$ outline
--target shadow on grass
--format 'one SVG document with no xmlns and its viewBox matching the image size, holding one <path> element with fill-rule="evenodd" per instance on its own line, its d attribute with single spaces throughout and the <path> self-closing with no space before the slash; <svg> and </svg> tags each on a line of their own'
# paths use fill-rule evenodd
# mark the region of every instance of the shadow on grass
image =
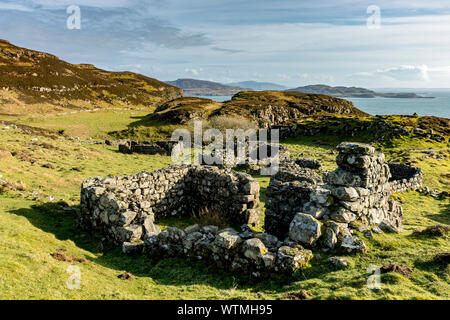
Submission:
<svg viewBox="0 0 450 320">
<path fill-rule="evenodd" d="M 94 259 L 90 256 L 84 257 L 94 263 L 117 271 L 117 275 L 123 272 L 129 272 L 138 277 L 151 277 L 157 284 L 182 286 L 189 285 L 208 285 L 220 289 L 234 289 L 237 285 L 241 289 L 246 289 L 256 292 L 284 292 L 283 286 L 304 277 L 300 275 L 278 279 L 255 280 L 246 275 L 235 275 L 201 261 L 195 261 L 185 258 L 165 258 L 157 259 L 151 258 L 146 255 L 129 256 L 122 253 L 121 248 L 103 243 L 101 235 L 88 233 L 76 227 L 76 214 L 74 210 L 69 210 L 64 203 L 45 203 L 15 210 L 11 210 L 10 213 L 25 217 L 31 224 L 45 232 L 52 233 L 59 240 L 72 240 L 77 247 L 97 255 Z"/>
<path fill-rule="evenodd" d="M 450 225 L 450 203 L 448 204 L 443 205 L 443 208 L 439 214 L 432 214 L 425 216 L 439 223 L 444 224 Z"/>
</svg>

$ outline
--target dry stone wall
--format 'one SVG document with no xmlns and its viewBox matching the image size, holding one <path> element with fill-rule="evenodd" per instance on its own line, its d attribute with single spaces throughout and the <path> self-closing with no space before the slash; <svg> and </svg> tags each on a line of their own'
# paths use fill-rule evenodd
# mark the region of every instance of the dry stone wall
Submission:
<svg viewBox="0 0 450 320">
<path fill-rule="evenodd" d="M 402 208 L 398 203 L 390 199 L 391 192 L 400 190 L 400 188 L 390 188 L 398 183 L 391 179 L 390 166 L 385 162 L 384 154 L 376 152 L 374 148 L 368 145 L 357 143 L 341 143 L 337 148 L 339 153 L 336 159 L 338 166 L 336 170 L 326 173 L 322 182 L 321 178 L 314 170 L 301 167 L 294 162 L 284 165 L 278 174 L 272 177 L 267 192 L 265 226 L 265 230 L 281 238 L 288 236 L 292 239 L 309 247 L 320 246 L 326 249 L 333 249 L 339 246 L 348 247 L 349 250 L 364 250 L 363 242 L 352 236 L 352 228 L 357 227 L 362 230 L 370 231 L 372 226 L 386 230 L 398 232 L 402 230 Z M 396 173 L 395 179 L 400 177 L 400 167 L 392 166 Z M 420 178 L 414 182 L 420 183 Z"/>
<path fill-rule="evenodd" d="M 140 142 L 131 140 L 127 140 L 118 144 L 119 152 L 129 154 L 135 153 L 153 155 L 157 154 L 164 155 L 171 155 L 174 147 L 180 146 L 180 142 L 168 141 L 142 141 Z"/>
<path fill-rule="evenodd" d="M 161 232 L 146 235 L 143 243 L 124 243 L 122 247 L 125 253 L 140 253 L 144 248 L 147 253 L 154 257 L 175 256 L 205 261 L 223 269 L 242 274 L 248 274 L 254 277 L 264 277 L 286 275 L 290 274 L 297 270 L 307 267 L 313 256 L 311 251 L 291 241 L 282 242 L 272 235 L 265 233 L 255 234 L 249 231 L 238 232 L 230 228 L 220 230 L 215 226 L 207 226 L 200 228 L 197 224 L 182 230 L 172 226 Z"/>
<path fill-rule="evenodd" d="M 422 187 L 423 179 L 422 172 L 421 168 L 415 167 L 410 166 L 406 164 L 388 163 L 389 169 L 390 167 L 391 177 L 389 180 L 391 192 L 405 192 L 411 190 L 416 190 Z"/>
<path fill-rule="evenodd" d="M 81 208 L 78 222 L 82 228 L 101 232 L 105 237 L 122 246 L 124 253 L 148 254 L 155 257 L 176 256 L 206 261 L 216 266 L 233 272 L 250 274 L 255 277 L 261 277 L 286 275 L 308 266 L 313 256 L 311 249 L 318 248 L 349 253 L 361 253 L 367 250 L 364 242 L 354 235 L 354 229 L 367 233 L 388 231 L 397 232 L 402 231 L 402 207 L 390 199 L 391 193 L 421 183 L 421 169 L 385 163 L 383 154 L 368 145 L 356 143 L 341 143 L 337 148 L 339 153 L 336 159 L 339 168 L 331 172 L 326 172 L 323 179 L 318 173 L 323 171 L 317 162 L 303 159 L 283 162 L 278 173 L 272 177 L 266 195 L 265 233 L 254 233 L 247 225 L 258 225 L 260 216 L 259 185 L 250 175 L 212 166 L 180 165 L 149 173 L 145 172 L 130 176 L 87 179 L 83 182 L 81 193 Z M 172 226 L 163 231 L 155 224 L 155 219 L 164 216 L 185 216 L 198 212 L 205 208 L 218 213 L 231 224 L 243 224 L 241 232 L 230 228 L 219 230 L 218 226 L 190 226 L 183 230 Z"/>
<path fill-rule="evenodd" d="M 183 165 L 171 167 L 150 173 L 144 172 L 135 175 L 114 177 L 88 179 L 83 182 L 81 192 L 81 207 L 79 219 L 79 224 L 86 229 L 99 231 L 112 241 L 119 243 L 140 240 L 144 235 L 155 231 L 154 222 L 156 218 L 164 216 L 187 216 L 205 209 L 215 213 L 223 215 L 223 219 L 232 224 L 247 224 L 255 226 L 259 223 L 260 210 L 259 195 L 259 184 L 249 175 L 208 166 Z"/>
</svg>

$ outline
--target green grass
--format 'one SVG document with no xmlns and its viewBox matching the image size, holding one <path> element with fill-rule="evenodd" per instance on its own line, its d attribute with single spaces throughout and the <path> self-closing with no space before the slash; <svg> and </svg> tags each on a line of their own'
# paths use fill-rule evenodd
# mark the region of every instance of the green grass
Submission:
<svg viewBox="0 0 450 320">
<path fill-rule="evenodd" d="M 92 137 L 94 139 L 103 139 L 109 137 L 108 132 L 127 129 L 130 124 L 137 121 L 142 117 L 148 114 L 152 109 L 143 111 L 141 110 L 101 110 L 93 112 L 83 112 L 74 114 L 55 116 L 27 116 L 11 117 L 2 116 L 2 119 L 17 122 L 23 124 L 44 128 L 57 131 L 62 129 L 66 135 L 84 138 Z"/>
<path fill-rule="evenodd" d="M 449 252 L 449 237 L 440 238 L 414 235 L 412 231 L 439 223 L 450 224 L 450 200 L 436 200 L 413 191 L 394 196 L 404 207 L 404 233 L 375 235 L 372 239 L 362 237 L 370 250 L 367 254 L 350 256 L 350 268 L 342 270 L 332 266 L 327 260 L 330 255 L 318 251 L 310 267 L 292 277 L 279 280 L 254 281 L 243 275 L 235 275 L 188 259 L 168 258 L 157 261 L 146 257 L 131 257 L 123 255 L 119 249 L 107 246 L 101 247 L 101 236 L 88 234 L 78 229 L 75 222 L 75 213 L 65 207 L 79 204 L 80 182 L 87 177 L 137 173 L 143 170 L 154 170 L 170 165 L 170 157 L 119 154 L 114 147 L 86 144 L 61 138 L 55 139 L 24 134 L 17 130 L 0 130 L 0 175 L 23 190 L 0 192 L 0 299 L 271 299 L 282 299 L 285 293 L 305 289 L 316 299 L 450 299 L 450 268 L 436 265 L 431 261 L 435 253 Z M 411 158 L 423 169 L 425 185 L 441 190 L 449 190 L 450 160 L 421 159 L 422 154 L 416 150 L 435 148 L 448 153 L 441 144 L 424 145 L 416 141 L 399 141 L 394 148 L 383 148 L 389 160 Z M 337 140 L 322 137 L 290 139 L 286 142 L 294 155 L 320 159 L 328 170 L 333 168 L 335 155 L 329 154 Z M 415 269 L 411 279 L 395 274 L 383 274 L 381 291 L 366 289 L 367 269 L 370 265 L 380 266 L 389 262 L 402 263 Z M 70 290 L 66 287 L 67 267 L 73 263 L 57 261 L 49 255 L 62 247 L 67 254 L 86 258 L 88 263 L 74 263 L 81 268 L 82 281 L 80 290 Z M 117 125 L 111 113 L 98 128 L 95 119 L 85 125 L 101 136 Z M 166 219 L 161 222 L 164 227 L 171 225 L 183 227 L 192 222 L 188 219 L 182 220 Z M 264 208 L 265 192 L 270 178 L 257 176 L 257 180 L 261 185 L 261 201 Z M 130 272 L 138 278 L 122 281 L 116 277 L 123 272 Z M 70 129 L 70 115 L 58 122 Z M 137 120 L 130 117 L 121 122 L 124 127 Z M 26 152 L 22 158 L 10 154 L 16 151 Z M 47 163 L 53 164 L 54 169 L 42 168 Z M 87 114 L 80 115 L 83 121 L 91 116 Z M 56 198 L 55 202 L 49 202 L 50 195 Z"/>
</svg>

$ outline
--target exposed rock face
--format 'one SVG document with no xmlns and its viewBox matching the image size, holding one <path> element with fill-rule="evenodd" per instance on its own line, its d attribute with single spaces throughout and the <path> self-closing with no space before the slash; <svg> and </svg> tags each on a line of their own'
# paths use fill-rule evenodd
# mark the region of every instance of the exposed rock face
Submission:
<svg viewBox="0 0 450 320">
<path fill-rule="evenodd" d="M 272 176 L 267 192 L 265 226 L 265 230 L 281 238 L 288 236 L 292 239 L 310 247 L 319 245 L 329 249 L 340 248 L 347 252 L 362 252 L 366 250 L 363 242 L 352 236 L 350 228 L 357 225 L 367 226 L 367 231 L 370 231 L 370 226 L 376 226 L 389 231 L 398 232 L 402 230 L 402 207 L 390 198 L 391 193 L 390 168 L 384 161 L 384 154 L 376 152 L 374 148 L 368 145 L 357 143 L 341 143 L 337 148 L 339 152 L 336 161 L 338 165 L 337 169 L 325 175 L 325 185 L 313 170 L 301 168 L 294 163 L 282 167 L 277 175 Z"/>
<path fill-rule="evenodd" d="M 223 219 L 232 224 L 244 224 L 257 225 L 259 221 L 260 210 L 259 195 L 259 184 L 249 175 L 228 170 L 221 170 L 216 167 L 185 165 L 172 167 L 149 173 L 143 172 L 132 176 L 110 177 L 104 179 L 96 178 L 85 180 L 82 185 L 81 196 L 81 213 L 78 221 L 82 227 L 99 231 L 116 243 L 131 242 L 141 239 L 147 234 L 158 233 L 158 228 L 152 224 L 156 218 L 163 216 L 179 216 L 188 215 L 206 209 L 223 216 Z"/>
<path fill-rule="evenodd" d="M 364 115 L 364 113 L 353 106 L 352 102 L 346 100 L 318 94 L 310 94 L 298 92 L 266 91 L 255 92 L 243 91 L 233 96 L 232 100 L 225 103 L 216 113 L 222 115 L 239 115 L 257 121 L 261 127 L 267 128 L 272 126 L 281 125 L 286 125 L 295 122 L 299 119 L 318 114 Z"/>
<path fill-rule="evenodd" d="M 188 97 L 180 98 L 164 104 L 157 108 L 152 116 L 155 119 L 167 121 L 178 124 L 182 124 L 187 122 L 192 119 L 202 120 L 214 116 L 227 116 L 237 118 L 243 118 L 257 122 L 259 127 L 266 128 L 281 125 L 291 125 L 297 122 L 299 119 L 319 115 L 328 115 L 332 114 L 345 115 L 366 115 L 365 113 L 354 107 L 352 102 L 346 100 L 323 95 L 294 92 L 272 91 L 262 91 L 258 92 L 250 91 L 243 91 L 234 95 L 231 100 L 220 103 L 207 99 L 192 97 Z"/>
</svg>

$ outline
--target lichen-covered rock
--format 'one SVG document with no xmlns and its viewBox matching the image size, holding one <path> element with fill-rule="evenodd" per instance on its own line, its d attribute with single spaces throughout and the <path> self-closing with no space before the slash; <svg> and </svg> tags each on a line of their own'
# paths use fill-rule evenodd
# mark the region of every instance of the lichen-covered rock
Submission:
<svg viewBox="0 0 450 320">
<path fill-rule="evenodd" d="M 115 228 L 116 239 L 123 243 L 124 242 L 134 242 L 140 239 L 142 235 L 142 226 L 140 225 L 127 225 L 129 226 Z"/>
<path fill-rule="evenodd" d="M 346 257 L 330 257 L 329 260 L 332 264 L 338 267 L 344 268 L 348 267 L 349 263 L 350 260 Z"/>
<path fill-rule="evenodd" d="M 220 249 L 229 250 L 235 248 L 239 245 L 242 240 L 237 232 L 232 229 L 227 229 L 220 231 L 217 235 L 214 242 L 214 247 L 213 251 L 214 251 L 218 253 L 223 250 Z"/>
<path fill-rule="evenodd" d="M 361 240 L 351 236 L 344 236 L 343 241 L 342 239 L 341 247 L 345 252 L 350 253 L 363 253 L 367 251 L 367 249 L 364 242 Z"/>
<path fill-rule="evenodd" d="M 293 240 L 297 241 L 301 243 L 312 247 L 321 236 L 321 222 L 314 218 L 310 215 L 302 213 L 297 213 L 292 221 L 290 225 L 289 232 L 289 237 Z"/>
<path fill-rule="evenodd" d="M 252 238 L 245 241 L 243 245 L 243 253 L 245 257 L 256 263 L 261 263 L 264 255 L 270 252 L 267 249 L 264 244 L 261 240 L 256 238 Z"/>
<path fill-rule="evenodd" d="M 356 220 L 357 218 L 357 216 L 352 212 L 346 209 L 342 208 L 340 208 L 340 209 L 331 215 L 331 219 L 332 219 L 337 222 L 345 223 L 349 223 Z"/>
<path fill-rule="evenodd" d="M 324 239 L 324 245 L 325 247 L 330 249 L 334 249 L 338 241 L 337 235 L 337 231 L 336 233 L 333 228 L 329 227 L 328 226 L 325 230 Z"/>
<path fill-rule="evenodd" d="M 352 187 L 346 187 L 338 186 L 340 187 L 335 187 L 331 189 L 331 191 L 332 195 L 341 200 L 354 201 L 356 201 L 359 197 L 359 195 L 356 189 Z"/>
<path fill-rule="evenodd" d="M 281 272 L 285 273 L 287 272 L 289 273 L 307 267 L 309 262 L 313 257 L 312 251 L 302 248 L 301 246 L 293 247 L 283 246 L 278 249 L 277 256 L 278 263 L 277 264 L 277 269 Z"/>
</svg>

